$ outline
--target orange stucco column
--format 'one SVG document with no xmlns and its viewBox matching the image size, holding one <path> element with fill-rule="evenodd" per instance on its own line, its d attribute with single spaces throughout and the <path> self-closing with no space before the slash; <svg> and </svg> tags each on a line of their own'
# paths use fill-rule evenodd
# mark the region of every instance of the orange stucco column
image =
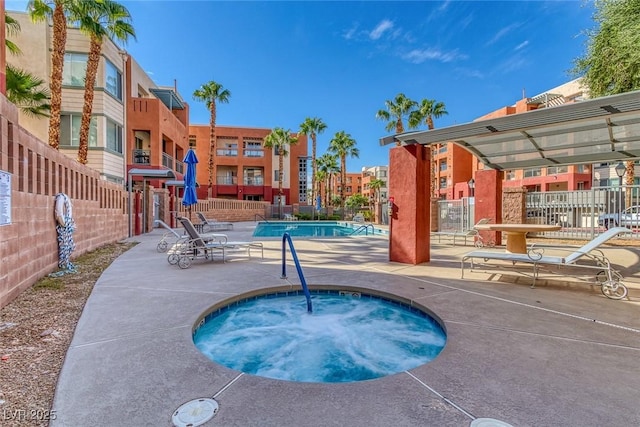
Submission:
<svg viewBox="0 0 640 427">
<path fill-rule="evenodd" d="M 1 16 L 0 25 L 0 89 L 0 93 L 7 95 L 6 94 L 6 60 L 5 37 L 5 24 L 4 20 L 5 12 L 5 0 L 0 0 L 0 18 Z"/>
<path fill-rule="evenodd" d="M 490 169 L 476 171 L 475 176 L 475 210 L 474 217 L 476 222 L 483 218 L 490 218 L 492 224 L 502 223 L 502 172 Z M 487 231 L 480 232 L 485 241 L 493 240 L 499 245 L 501 241 L 501 232 Z"/>
<path fill-rule="evenodd" d="M 392 148 L 390 152 L 389 173 L 389 198 L 393 198 L 394 206 L 390 221 L 389 254 L 389 261 L 416 265 L 417 264 L 430 261 L 430 196 L 429 192 L 430 182 L 429 148 L 421 145 L 412 145 Z"/>
</svg>

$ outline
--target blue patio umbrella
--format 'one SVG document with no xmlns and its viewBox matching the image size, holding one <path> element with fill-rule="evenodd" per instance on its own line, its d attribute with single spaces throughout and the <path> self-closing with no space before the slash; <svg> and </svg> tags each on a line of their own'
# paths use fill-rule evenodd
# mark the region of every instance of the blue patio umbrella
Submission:
<svg viewBox="0 0 640 427">
<path fill-rule="evenodd" d="M 187 166 L 186 173 L 184 177 L 184 192 L 182 202 L 183 205 L 189 209 L 189 216 L 191 216 L 191 206 L 197 204 L 196 183 L 196 164 L 199 162 L 193 149 L 189 149 L 185 156 L 183 161 Z"/>
</svg>

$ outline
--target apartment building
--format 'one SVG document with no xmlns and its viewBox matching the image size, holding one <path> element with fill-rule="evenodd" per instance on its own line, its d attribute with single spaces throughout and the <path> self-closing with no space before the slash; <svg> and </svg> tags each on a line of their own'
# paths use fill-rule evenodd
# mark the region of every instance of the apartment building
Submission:
<svg viewBox="0 0 640 427">
<path fill-rule="evenodd" d="M 388 195 L 388 166 L 373 166 L 371 167 L 363 167 L 361 173 L 361 181 L 362 189 L 361 194 L 372 202 L 383 203 L 387 201 Z M 370 188 L 370 182 L 375 179 L 381 180 L 384 184 L 379 189 L 375 190 Z"/>
<path fill-rule="evenodd" d="M 188 107 L 174 88 L 158 87 L 132 58 L 109 39 L 104 41 L 96 80 L 89 140 L 87 166 L 99 171 L 103 179 L 124 185 L 130 168 L 155 169 L 173 169 L 180 178 L 183 167 L 180 161 L 188 148 Z M 90 43 L 89 39 L 76 28 L 68 28 L 63 74 L 60 145 L 59 151 L 72 158 L 77 158 L 79 142 L 79 131 L 84 99 L 84 79 Z M 22 49 L 23 55 L 7 57 L 7 62 L 27 71 L 44 80 L 46 85 L 50 84 L 51 65 L 50 44 L 52 40 L 52 28 L 44 22 L 33 23 L 26 12 L 6 12 L 20 23 L 21 31 L 11 39 Z M 36 118 L 20 113 L 20 123 L 40 140 L 47 142 L 49 122 L 47 118 Z M 149 182 L 158 187 L 160 182 Z"/>
<path fill-rule="evenodd" d="M 528 191 L 560 191 L 590 189 L 593 184 L 594 170 L 594 165 L 586 164 L 580 164 L 504 171 L 503 187 L 526 187 Z M 482 163 L 467 151 L 453 143 L 439 145 L 435 150 L 437 193 L 440 199 L 458 199 L 472 195 L 472 190 L 469 183 L 476 171 L 483 168 Z M 513 114 L 519 114 L 542 108 L 550 108 L 568 103 L 577 102 L 588 98 L 588 92 L 581 84 L 581 79 L 576 79 L 533 97 L 524 97 L 511 106 L 506 106 L 480 117 L 475 121 L 502 117 Z M 616 176 L 615 172 L 610 172 L 612 166 L 608 164 L 596 165 L 604 170 L 602 176 Z"/>
<path fill-rule="evenodd" d="M 214 172 L 215 176 L 212 191 L 212 197 L 242 200 L 267 201 L 277 203 L 279 199 L 278 194 L 279 178 L 282 174 L 282 204 L 307 204 L 307 178 L 310 171 L 307 151 L 308 147 L 306 135 L 297 135 L 298 143 L 289 147 L 288 152 L 284 159 L 283 171 L 279 171 L 279 156 L 276 150 L 264 147 L 264 140 L 271 130 L 266 128 L 216 126 L 216 149 L 214 155 Z M 199 162 L 197 170 L 198 197 L 206 198 L 209 185 L 209 176 L 208 165 L 210 138 L 209 125 L 189 125 L 189 146 L 195 149 Z"/>
</svg>

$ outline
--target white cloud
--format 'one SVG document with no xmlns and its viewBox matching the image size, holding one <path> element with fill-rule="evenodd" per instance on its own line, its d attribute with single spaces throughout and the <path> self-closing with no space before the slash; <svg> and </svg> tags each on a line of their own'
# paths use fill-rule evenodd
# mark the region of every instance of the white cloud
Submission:
<svg viewBox="0 0 640 427">
<path fill-rule="evenodd" d="M 465 59 L 466 55 L 458 53 L 457 49 L 449 52 L 444 52 L 437 49 L 430 48 L 426 49 L 414 49 L 403 55 L 402 58 L 407 61 L 412 63 L 419 64 L 429 60 L 436 60 L 445 63 L 460 59 Z"/>
<path fill-rule="evenodd" d="M 370 39 L 374 40 L 378 40 L 387 30 L 391 30 L 393 27 L 393 22 L 387 19 L 383 19 L 369 34 Z"/>
<path fill-rule="evenodd" d="M 516 28 L 520 26 L 520 24 L 516 23 L 510 25 L 499 30 L 487 43 L 487 45 L 490 45 L 495 43 L 501 39 L 510 32 Z"/>
<path fill-rule="evenodd" d="M 519 50 L 525 47 L 530 43 L 528 42 L 530 41 L 526 40 L 525 41 L 516 46 L 514 50 Z"/>
<path fill-rule="evenodd" d="M 347 40 L 349 40 L 354 39 L 357 33 L 358 27 L 358 26 L 356 23 L 354 26 L 347 30 L 345 30 L 342 37 Z"/>
</svg>

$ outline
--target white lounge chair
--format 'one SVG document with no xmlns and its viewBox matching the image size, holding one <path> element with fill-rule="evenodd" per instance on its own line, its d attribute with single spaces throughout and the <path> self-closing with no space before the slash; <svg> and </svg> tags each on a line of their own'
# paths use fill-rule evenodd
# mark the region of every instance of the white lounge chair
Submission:
<svg viewBox="0 0 640 427">
<path fill-rule="evenodd" d="M 474 270 L 474 259 L 482 259 L 485 266 L 490 266 L 487 261 L 504 261 L 500 264 L 492 265 L 501 269 L 507 268 L 517 272 L 524 266 L 531 266 L 533 271 L 533 281 L 531 288 L 535 287 L 535 283 L 541 269 L 557 274 L 563 274 L 560 270 L 564 267 L 573 267 L 587 269 L 594 277 L 597 284 L 601 286 L 602 293 L 610 299 L 620 299 L 625 298 L 628 292 L 620 274 L 612 268 L 610 262 L 598 247 L 619 234 L 632 233 L 629 229 L 622 227 L 616 227 L 608 230 L 566 256 L 550 255 L 544 255 L 544 249 L 533 244 L 527 253 L 521 254 L 497 251 L 478 250 L 467 253 L 461 259 L 461 275 L 464 279 L 465 262 L 469 260 L 470 270 Z"/>
<path fill-rule="evenodd" d="M 249 258 L 251 258 L 251 249 L 260 249 L 262 258 L 264 258 L 263 244 L 261 242 L 247 241 L 228 241 L 225 236 L 224 241 L 218 240 L 207 241 L 196 229 L 192 222 L 187 218 L 180 217 L 178 218 L 187 233 L 188 238 L 178 243 L 168 256 L 168 262 L 171 264 L 178 264 L 179 267 L 184 269 L 188 268 L 193 260 L 197 258 L 213 259 L 214 251 L 220 251 L 224 263 L 226 258 L 227 251 L 241 249 L 246 250 Z"/>
<path fill-rule="evenodd" d="M 229 222 L 220 222 L 214 219 L 207 219 L 202 212 L 195 212 L 201 223 L 197 225 L 202 228 L 202 231 L 218 231 L 233 230 L 233 223 Z"/>
<path fill-rule="evenodd" d="M 158 252 L 165 252 L 168 250 L 170 242 L 172 238 L 176 240 L 172 244 L 172 245 L 180 241 L 185 239 L 185 235 L 180 233 L 176 230 L 172 228 L 162 220 L 155 220 L 155 224 L 160 227 L 160 226 L 168 230 L 163 235 L 161 239 L 158 243 L 156 248 Z M 215 233 L 208 233 L 199 235 L 206 241 L 211 241 L 216 240 L 221 242 L 225 242 L 228 240 L 227 235 L 223 234 Z"/>
<path fill-rule="evenodd" d="M 474 226 L 474 227 L 468 230 L 459 231 L 443 232 L 436 232 L 431 235 L 438 236 L 438 243 L 442 242 L 441 241 L 441 237 L 452 237 L 454 247 L 456 244 L 456 239 L 463 238 L 465 247 L 467 243 L 467 238 L 474 238 L 474 247 L 481 248 L 485 246 L 484 240 L 475 227 L 479 225 L 490 223 L 491 219 L 489 218 L 481 218 Z"/>
</svg>

